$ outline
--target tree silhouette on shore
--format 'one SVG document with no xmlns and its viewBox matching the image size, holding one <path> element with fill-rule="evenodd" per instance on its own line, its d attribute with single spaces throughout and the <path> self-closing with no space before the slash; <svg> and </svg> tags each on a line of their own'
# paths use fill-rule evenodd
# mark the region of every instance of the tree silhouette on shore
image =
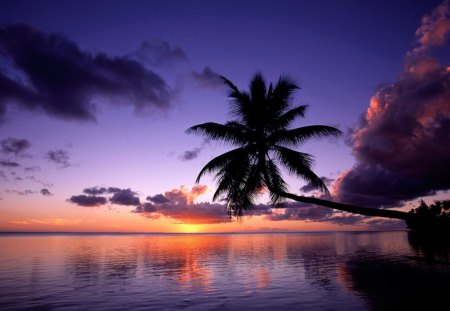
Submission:
<svg viewBox="0 0 450 311">
<path fill-rule="evenodd" d="M 256 198 L 261 194 L 263 189 L 267 189 L 273 204 L 279 203 L 284 199 L 289 199 L 300 202 L 319 205 L 347 212 L 368 216 L 385 217 L 406 220 L 411 214 L 399 211 L 369 208 L 336 202 L 319 198 L 297 195 L 287 191 L 287 185 L 279 168 L 283 167 L 293 174 L 312 184 L 325 194 L 330 194 L 324 182 L 311 170 L 314 156 L 294 149 L 311 138 L 341 135 L 341 131 L 331 126 L 319 125 L 314 125 L 295 128 L 289 128 L 297 118 L 304 117 L 307 109 L 306 105 L 292 106 L 293 93 L 300 88 L 288 78 L 280 77 L 277 83 L 267 85 L 261 74 L 255 74 L 251 81 L 248 92 L 239 90 L 232 82 L 225 77 L 221 77 L 228 90 L 228 96 L 230 100 L 230 113 L 235 118 L 223 124 L 211 122 L 195 125 L 189 128 L 186 132 L 205 136 L 209 139 L 227 142 L 236 148 L 214 158 L 203 167 L 196 180 L 197 184 L 206 173 L 215 173 L 217 188 L 213 196 L 213 201 L 224 197 L 227 203 L 228 210 L 231 214 L 240 216 L 253 207 Z"/>
</svg>

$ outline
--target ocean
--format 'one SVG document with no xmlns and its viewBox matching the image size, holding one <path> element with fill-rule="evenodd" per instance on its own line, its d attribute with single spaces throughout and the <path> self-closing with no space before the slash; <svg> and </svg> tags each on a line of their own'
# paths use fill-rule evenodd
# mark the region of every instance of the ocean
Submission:
<svg viewBox="0 0 450 311">
<path fill-rule="evenodd" d="M 448 245 L 425 243 L 402 231 L 392 232 L 268 233 L 246 234 L 110 234 L 6 233 L 0 234 L 0 310 L 301 310 L 450 310 L 450 254 Z"/>
</svg>

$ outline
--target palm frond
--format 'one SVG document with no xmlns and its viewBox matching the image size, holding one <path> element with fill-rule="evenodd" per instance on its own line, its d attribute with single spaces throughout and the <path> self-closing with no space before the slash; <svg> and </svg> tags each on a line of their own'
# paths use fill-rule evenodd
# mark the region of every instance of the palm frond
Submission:
<svg viewBox="0 0 450 311">
<path fill-rule="evenodd" d="M 228 99 L 230 100 L 230 104 L 229 108 L 230 112 L 234 117 L 238 118 L 238 122 L 247 123 L 249 115 L 251 117 L 251 106 L 252 102 L 251 97 L 248 93 L 244 91 L 240 91 L 232 82 L 225 77 L 221 76 L 221 78 L 228 89 Z"/>
<path fill-rule="evenodd" d="M 239 156 L 234 158 L 229 162 L 216 174 L 217 184 L 217 189 L 213 196 L 213 200 L 215 200 L 224 193 L 226 196 L 227 204 L 231 211 L 236 210 L 247 210 L 253 204 L 254 196 L 254 192 L 251 188 L 255 181 L 255 180 L 249 177 L 252 174 L 253 168 L 250 157 L 246 154 L 242 154 Z"/>
<path fill-rule="evenodd" d="M 309 107 L 306 105 L 299 105 L 285 112 L 274 122 L 278 128 L 280 130 L 284 129 L 292 123 L 296 118 L 300 117 L 304 118 L 306 110 Z"/>
<path fill-rule="evenodd" d="M 284 144 L 289 145 L 297 145 L 302 143 L 311 138 L 316 137 L 323 137 L 331 135 L 337 136 L 343 133 L 340 130 L 330 126 L 318 125 L 313 125 L 287 130 L 278 131 L 272 134 L 268 138 L 268 140 L 274 143 Z"/>
<path fill-rule="evenodd" d="M 224 153 L 214 158 L 207 163 L 202 169 L 198 175 L 196 179 L 196 183 L 199 183 L 200 180 L 203 175 L 207 173 L 210 173 L 222 170 L 225 168 L 227 168 L 227 164 L 238 158 L 240 158 L 244 155 L 246 154 L 246 148 L 242 147 L 240 147 Z"/>
<path fill-rule="evenodd" d="M 284 180 L 278 167 L 274 162 L 274 161 L 270 159 L 266 159 L 264 166 L 265 171 L 264 174 L 264 182 L 269 190 L 270 197 L 273 204 L 279 203 L 282 198 L 280 194 L 286 192 L 287 188 L 287 184 Z"/>
<path fill-rule="evenodd" d="M 256 200 L 260 195 L 261 191 L 264 187 L 264 180 L 262 172 L 260 168 L 256 163 L 252 163 L 245 172 L 243 177 L 239 186 L 234 189 L 237 191 L 233 191 L 229 197 L 230 207 L 230 211 L 233 215 L 237 216 L 241 216 L 247 211 L 253 208 Z"/>
<path fill-rule="evenodd" d="M 314 186 L 324 193 L 329 194 L 329 191 L 324 183 L 311 169 L 313 162 L 313 157 L 309 154 L 300 152 L 281 146 L 274 146 L 274 150 L 279 160 L 289 171 L 291 173 L 301 177 L 306 181 Z"/>
<path fill-rule="evenodd" d="M 262 108 L 262 104 L 265 102 L 266 98 L 266 91 L 267 93 L 266 83 L 261 73 L 256 73 L 250 83 L 250 89 L 251 99 L 252 103 Z"/>
<path fill-rule="evenodd" d="M 190 134 L 191 133 L 202 135 L 214 140 L 220 140 L 234 144 L 242 144 L 246 142 L 246 138 L 243 126 L 238 126 L 238 123 L 234 122 L 227 122 L 226 124 L 222 124 L 211 122 L 195 125 L 186 130 L 186 133 Z"/>
<path fill-rule="evenodd" d="M 282 114 L 289 106 L 292 99 L 293 94 L 299 87 L 295 82 L 290 79 L 286 77 L 280 77 L 280 78 L 275 86 L 271 95 L 268 99 L 270 103 L 270 112 L 272 116 L 278 116 Z"/>
</svg>

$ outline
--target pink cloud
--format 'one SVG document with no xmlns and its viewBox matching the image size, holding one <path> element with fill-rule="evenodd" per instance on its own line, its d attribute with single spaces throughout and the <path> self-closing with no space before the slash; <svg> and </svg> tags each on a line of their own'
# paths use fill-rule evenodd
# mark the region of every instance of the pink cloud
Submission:
<svg viewBox="0 0 450 311">
<path fill-rule="evenodd" d="M 411 52 L 414 55 L 420 54 L 424 52 L 429 48 L 435 46 L 441 46 L 445 44 L 447 36 L 450 31 L 450 0 L 445 0 L 428 15 L 424 16 L 422 20 L 421 26 L 417 29 L 416 33 L 417 41 L 420 45 Z"/>
</svg>

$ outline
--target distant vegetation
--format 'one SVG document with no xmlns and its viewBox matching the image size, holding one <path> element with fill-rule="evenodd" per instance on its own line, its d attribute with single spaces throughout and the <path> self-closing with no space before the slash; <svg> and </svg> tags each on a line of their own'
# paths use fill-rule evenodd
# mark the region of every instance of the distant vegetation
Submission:
<svg viewBox="0 0 450 311">
<path fill-rule="evenodd" d="M 428 205 L 422 200 L 419 207 L 411 209 L 409 213 L 410 217 L 406 221 L 409 228 L 414 231 L 418 231 L 426 233 L 435 233 L 437 232 L 446 234 L 450 234 L 450 200 L 442 201 L 437 201 L 433 204 Z"/>
</svg>

